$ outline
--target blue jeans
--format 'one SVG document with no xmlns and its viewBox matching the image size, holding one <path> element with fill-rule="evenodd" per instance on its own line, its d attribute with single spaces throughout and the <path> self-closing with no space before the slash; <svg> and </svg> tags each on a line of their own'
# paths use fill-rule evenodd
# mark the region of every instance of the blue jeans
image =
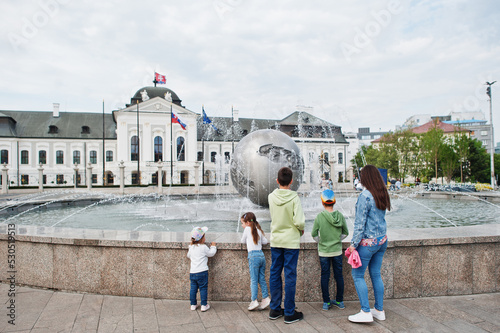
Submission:
<svg viewBox="0 0 500 333">
<path fill-rule="evenodd" d="M 336 302 L 343 302 L 344 287 L 344 283 L 342 269 L 342 255 L 333 257 L 320 257 L 321 271 L 321 286 L 322 292 L 323 302 L 328 303 L 330 302 L 329 286 L 330 274 L 330 267 L 333 267 L 334 278 L 336 282 Z"/>
<path fill-rule="evenodd" d="M 270 270 L 270 283 L 271 299 L 270 308 L 274 310 L 278 310 L 281 308 L 283 289 L 281 273 L 284 269 L 285 287 L 284 311 L 286 316 L 290 316 L 294 314 L 295 310 L 295 300 L 297 271 L 297 265 L 299 253 L 299 249 L 291 249 L 271 247 L 272 262 Z"/>
<path fill-rule="evenodd" d="M 196 299 L 198 288 L 200 292 L 201 305 L 207 305 L 207 301 L 208 279 L 208 271 L 205 271 L 197 273 L 190 273 L 190 280 L 191 284 L 190 293 L 190 305 L 197 305 L 197 297 Z"/>
<path fill-rule="evenodd" d="M 260 284 L 263 299 L 269 296 L 268 291 L 267 284 L 265 278 L 266 261 L 262 250 L 255 250 L 248 253 L 248 258 L 250 274 L 251 282 L 251 300 L 253 301 L 257 300 L 258 294 L 258 285 Z"/>
<path fill-rule="evenodd" d="M 352 270 L 352 275 L 357 293 L 360 301 L 362 311 L 370 312 L 370 308 L 368 298 L 368 289 L 364 277 L 367 266 L 368 268 L 373 287 L 375 300 L 375 304 L 374 307 L 381 312 L 383 309 L 384 285 L 380 273 L 384 254 L 387 248 L 387 240 L 384 244 L 376 246 L 358 246 L 356 250 L 358 251 L 362 265 L 358 268 Z"/>
</svg>

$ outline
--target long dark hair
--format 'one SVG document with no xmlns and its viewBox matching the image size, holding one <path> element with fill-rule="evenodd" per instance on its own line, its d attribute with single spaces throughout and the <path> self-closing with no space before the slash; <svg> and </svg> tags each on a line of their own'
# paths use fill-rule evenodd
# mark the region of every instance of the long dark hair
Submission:
<svg viewBox="0 0 500 333">
<path fill-rule="evenodd" d="M 367 165 L 361 169 L 361 182 L 364 187 L 371 193 L 374 198 L 375 202 L 377 208 L 383 210 L 390 210 L 390 199 L 388 191 L 383 179 L 378 169 L 373 165 Z"/>
<path fill-rule="evenodd" d="M 259 235 L 257 230 L 261 230 L 262 235 L 264 235 L 264 233 L 260 225 L 256 219 L 256 218 L 255 214 L 251 212 L 246 212 L 248 213 L 243 214 L 242 218 L 244 222 L 249 223 L 250 226 L 254 244 L 258 244 L 259 239 Z"/>
</svg>

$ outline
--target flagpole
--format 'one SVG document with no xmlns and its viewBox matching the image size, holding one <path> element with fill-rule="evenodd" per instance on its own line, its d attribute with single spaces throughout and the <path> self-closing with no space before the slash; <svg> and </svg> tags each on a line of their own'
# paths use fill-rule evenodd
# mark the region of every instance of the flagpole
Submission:
<svg viewBox="0 0 500 333">
<path fill-rule="evenodd" d="M 202 139 L 202 185 L 204 185 L 204 166 L 205 160 L 204 143 L 204 139 L 206 128 L 205 123 L 203 117 L 204 116 L 202 113 L 202 120 L 203 118 L 202 124 L 203 128 Z M 202 104 L 202 111 L 204 111 L 204 107 Z"/>
<path fill-rule="evenodd" d="M 103 164 L 103 186 L 107 185 L 106 184 L 105 169 L 105 116 L 104 111 L 105 107 L 104 102 L 104 98 L 103 100 L 103 111 L 102 115 L 103 131 L 103 150 L 102 154 Z"/>
<path fill-rule="evenodd" d="M 170 118 L 171 122 L 170 121 L 171 137 L 171 156 L 170 171 L 171 176 L 170 181 L 170 186 L 172 186 L 173 180 L 173 130 L 172 115 L 173 117 L 172 110 L 172 104 L 171 102 L 170 108 L 171 114 Z"/>
<path fill-rule="evenodd" d="M 140 169 L 140 140 L 139 121 L 139 102 L 137 99 L 137 184 L 140 185 L 141 185 Z"/>
</svg>

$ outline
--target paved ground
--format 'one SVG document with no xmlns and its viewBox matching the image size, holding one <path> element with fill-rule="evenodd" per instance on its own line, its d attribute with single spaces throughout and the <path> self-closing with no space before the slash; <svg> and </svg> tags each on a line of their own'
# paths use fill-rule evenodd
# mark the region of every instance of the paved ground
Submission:
<svg viewBox="0 0 500 333">
<path fill-rule="evenodd" d="M 208 312 L 190 311 L 188 301 L 109 296 L 60 292 L 19 287 L 15 296 L 15 326 L 8 323 L 7 308 L 9 304 L 8 285 L 0 284 L 1 311 L 0 332 L 189 332 L 375 332 L 500 332 L 500 293 L 411 299 L 386 300 L 385 305 L 387 320 L 368 324 L 352 324 L 346 317 L 359 311 L 359 303 L 354 301 L 347 302 L 344 310 L 334 309 L 322 312 L 320 303 L 298 303 L 296 307 L 306 315 L 303 321 L 288 325 L 281 319 L 272 321 L 268 319 L 268 311 L 246 311 L 247 303 L 233 302 L 211 302 L 212 308 Z"/>
</svg>

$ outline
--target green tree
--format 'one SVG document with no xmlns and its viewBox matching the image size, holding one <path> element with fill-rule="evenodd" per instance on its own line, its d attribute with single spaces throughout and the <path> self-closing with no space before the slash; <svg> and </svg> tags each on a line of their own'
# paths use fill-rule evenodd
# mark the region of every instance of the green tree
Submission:
<svg viewBox="0 0 500 333">
<path fill-rule="evenodd" d="M 471 139 L 469 142 L 469 160 L 468 158 L 469 166 L 469 178 L 471 182 L 475 182 L 490 183 L 490 159 L 489 155 L 486 151 L 486 149 L 482 147 L 482 143 L 476 139 Z"/>
<path fill-rule="evenodd" d="M 460 170 L 460 175 L 461 183 L 465 182 L 464 181 L 464 176 L 463 171 L 464 165 L 467 161 L 469 156 L 469 149 L 470 141 L 471 139 L 466 135 L 462 133 L 455 136 L 455 141 L 454 139 L 456 153 L 459 160 Z"/>
<path fill-rule="evenodd" d="M 438 165 L 440 153 L 441 153 L 444 141 L 444 131 L 437 127 L 437 122 L 435 122 L 433 128 L 423 134 L 422 139 L 423 148 L 426 155 L 426 159 L 429 164 L 434 166 L 434 174 L 437 182 L 438 176 Z"/>
<path fill-rule="evenodd" d="M 447 181 L 447 183 L 450 183 L 458 167 L 459 161 L 458 156 L 454 149 L 454 145 L 442 144 L 439 158 L 440 160 L 440 164 L 443 174 Z"/>
</svg>

